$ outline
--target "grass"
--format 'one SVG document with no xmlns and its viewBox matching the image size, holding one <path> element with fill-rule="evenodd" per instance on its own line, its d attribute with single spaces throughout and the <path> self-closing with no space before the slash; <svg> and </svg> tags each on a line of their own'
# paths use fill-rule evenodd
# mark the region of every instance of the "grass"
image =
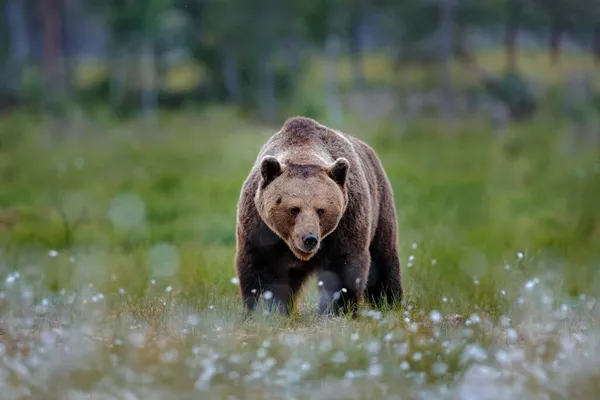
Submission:
<svg viewBox="0 0 600 400">
<path fill-rule="evenodd" d="M 595 300 L 600 291 L 600 214 L 596 205 L 600 196 L 600 162 L 598 150 L 581 143 L 558 121 L 546 116 L 527 124 L 512 126 L 502 138 L 493 136 L 486 125 L 476 120 L 462 122 L 458 134 L 448 135 L 439 121 L 411 121 L 403 130 L 384 123 L 353 128 L 349 122 L 340 128 L 365 139 L 378 151 L 394 187 L 400 231 L 400 249 L 407 300 L 402 309 L 364 310 L 358 322 L 342 317 L 323 321 L 316 316 L 315 282 L 308 283 L 297 314 L 288 319 L 260 314 L 242 322 L 233 267 L 236 204 L 242 182 L 263 142 L 277 127 L 254 124 L 223 108 L 200 113 L 196 109 L 161 115 L 157 126 L 147 127 L 133 120 L 116 124 L 110 120 L 76 121 L 63 128 L 78 135 L 72 138 L 49 138 L 45 121 L 30 115 L 5 116 L 0 126 L 0 270 L 4 281 L 0 289 L 0 383 L 7 398 L 129 399 L 178 398 L 435 398 L 596 398 L 600 390 L 598 311 Z"/>
</svg>

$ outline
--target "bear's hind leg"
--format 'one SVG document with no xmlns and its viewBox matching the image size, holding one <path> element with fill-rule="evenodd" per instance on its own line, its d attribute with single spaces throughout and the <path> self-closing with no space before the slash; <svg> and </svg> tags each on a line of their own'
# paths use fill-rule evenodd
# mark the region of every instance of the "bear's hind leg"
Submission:
<svg viewBox="0 0 600 400">
<path fill-rule="evenodd" d="M 365 299 L 373 304 L 377 307 L 381 307 L 386 304 L 389 306 L 399 305 L 403 299 L 403 290 L 400 261 L 396 241 L 396 230 L 395 221 L 389 221 L 382 219 L 379 224 L 378 229 L 373 242 L 370 247 L 371 261 L 369 276 L 365 293 Z"/>
<path fill-rule="evenodd" d="M 399 304 L 403 298 L 403 290 L 400 278 L 395 273 L 387 274 L 387 270 L 385 274 L 378 274 L 379 271 L 387 269 L 390 265 L 394 265 L 394 260 L 386 262 L 378 261 L 374 261 L 371 265 L 373 273 L 370 274 L 364 296 L 366 301 L 372 303 L 375 307 L 380 308 L 387 304 L 389 306 L 393 306 Z"/>
</svg>

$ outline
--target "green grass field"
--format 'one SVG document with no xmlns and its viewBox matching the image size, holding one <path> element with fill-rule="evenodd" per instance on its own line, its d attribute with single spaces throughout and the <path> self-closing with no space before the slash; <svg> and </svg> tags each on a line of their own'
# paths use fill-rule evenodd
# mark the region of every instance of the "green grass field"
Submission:
<svg viewBox="0 0 600 400">
<path fill-rule="evenodd" d="M 560 121 L 546 117 L 509 129 L 505 136 L 495 137 L 486 125 L 476 120 L 462 122 L 458 134 L 449 136 L 440 122 L 415 120 L 402 129 L 383 124 L 335 127 L 367 140 L 380 155 L 394 188 L 398 214 L 406 304 L 398 310 L 364 310 L 358 322 L 342 317 L 322 321 L 316 315 L 316 284 L 310 281 L 302 297 L 298 314 L 288 319 L 258 313 L 253 320 L 243 322 L 234 277 L 235 209 L 240 187 L 263 142 L 279 127 L 257 125 L 224 108 L 161 115 L 157 126 L 149 128 L 137 121 L 73 121 L 49 136 L 47 123 L 38 116 L 15 114 L 0 121 L 0 335 L 0 386 L 7 399 L 151 399 L 174 398 L 421 399 L 596 398 L 600 393 L 600 337 L 596 299 L 600 291 L 600 151 L 581 142 Z"/>
</svg>

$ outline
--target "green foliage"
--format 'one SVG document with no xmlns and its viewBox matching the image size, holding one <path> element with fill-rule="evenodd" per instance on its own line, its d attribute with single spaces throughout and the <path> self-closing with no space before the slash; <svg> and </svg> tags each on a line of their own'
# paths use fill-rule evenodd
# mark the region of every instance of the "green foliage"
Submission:
<svg viewBox="0 0 600 400">
<path fill-rule="evenodd" d="M 111 27 L 111 31 L 117 41 L 122 41 L 125 37 L 148 36 L 154 36 L 158 31 L 161 15 L 169 9 L 171 5 L 169 0 L 136 0 L 130 1 L 108 0 L 93 6 L 102 8 L 108 20 Z"/>
<path fill-rule="evenodd" d="M 443 4 L 453 4 L 451 18 L 454 22 L 454 49 L 466 47 L 464 32 L 477 28 L 501 39 L 511 27 L 548 37 L 548 28 L 558 26 L 588 48 L 597 24 L 600 9 L 593 0 L 579 0 L 568 3 L 549 0 L 496 0 L 486 1 L 464 0 L 448 3 L 426 0 L 410 2 L 347 0 L 278 2 L 271 0 L 233 0 L 215 1 L 191 0 L 113 1 L 104 2 L 84 2 L 79 12 L 98 14 L 105 22 L 111 45 L 110 60 L 103 60 L 102 82 L 81 87 L 75 78 L 69 85 L 70 106 L 94 106 L 110 99 L 115 114 L 126 117 L 139 107 L 141 97 L 146 98 L 146 103 L 175 108 L 184 103 L 226 101 L 243 107 L 252 112 L 263 111 L 266 102 L 281 115 L 295 104 L 306 103 L 302 82 L 308 69 L 320 61 L 326 40 L 333 32 L 343 41 L 339 59 L 351 58 L 349 82 L 335 82 L 342 89 L 364 88 L 362 77 L 366 72 L 369 56 L 359 43 L 367 37 L 361 31 L 361 23 L 369 20 L 370 32 L 381 45 L 389 44 L 374 50 L 379 54 L 384 53 L 393 66 L 385 73 L 396 75 L 396 79 L 382 79 L 376 82 L 396 89 L 408 74 L 395 59 L 413 63 L 418 75 L 428 74 L 428 78 L 412 89 L 420 90 L 439 89 L 439 70 L 433 61 L 439 58 L 443 36 L 440 31 L 441 13 Z M 40 99 L 51 97 L 43 83 L 48 71 L 36 67 L 37 71 L 26 71 L 19 98 L 29 104 L 40 106 Z M 159 81 L 154 102 L 149 102 L 148 92 L 141 96 L 140 56 L 143 45 L 145 56 L 156 56 L 156 77 Z M 165 82 L 172 80 L 173 71 L 190 65 L 197 70 L 186 79 L 179 78 L 177 94 Z M 456 95 L 464 95 L 463 82 L 452 78 Z M 16 36 L 14 31 L 4 37 L 0 47 L 9 49 L 9 36 Z M 57 12 L 67 14 L 67 7 L 59 1 Z M 125 56 L 129 56 L 128 65 L 116 63 Z M 328 82 L 318 82 L 314 86 L 329 87 Z M 524 56 L 518 47 L 518 65 Z M 78 64 L 73 62 L 70 71 L 75 72 Z M 529 74 L 533 71 L 519 69 L 519 73 Z M 468 49 L 472 55 L 479 50 Z M 375 24 L 379 32 L 372 32 Z M 4 102 L 12 102 L 10 95 Z M 505 54 L 501 65 L 506 65 Z M 472 82 L 471 72 L 466 72 Z"/>
</svg>

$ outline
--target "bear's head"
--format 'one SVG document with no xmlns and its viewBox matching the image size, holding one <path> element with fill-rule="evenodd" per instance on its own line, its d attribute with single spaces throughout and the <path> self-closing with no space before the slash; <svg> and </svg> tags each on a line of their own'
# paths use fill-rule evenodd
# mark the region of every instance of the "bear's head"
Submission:
<svg viewBox="0 0 600 400">
<path fill-rule="evenodd" d="M 299 164 L 282 164 L 274 156 L 266 156 L 261 160 L 260 167 L 261 178 L 254 202 L 261 217 L 268 227 L 286 242 L 291 251 L 301 260 L 306 261 L 313 257 L 317 252 L 323 239 L 336 229 L 345 211 L 348 201 L 346 188 L 349 164 L 346 158 L 339 158 L 327 166 Z"/>
</svg>

